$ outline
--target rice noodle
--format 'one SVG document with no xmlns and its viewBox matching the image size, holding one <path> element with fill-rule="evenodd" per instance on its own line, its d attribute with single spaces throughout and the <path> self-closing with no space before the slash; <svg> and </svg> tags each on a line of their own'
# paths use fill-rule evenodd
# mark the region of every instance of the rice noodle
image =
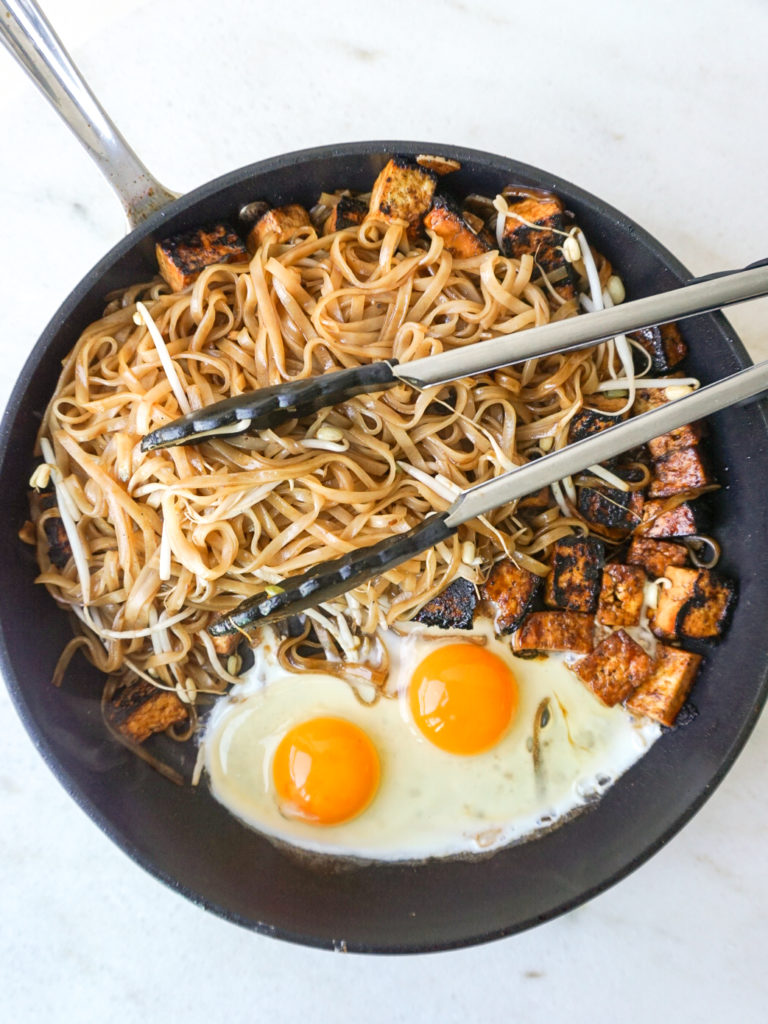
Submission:
<svg viewBox="0 0 768 1024">
<path fill-rule="evenodd" d="M 562 353 L 418 392 L 405 386 L 355 399 L 251 437 L 222 435 L 200 444 L 142 453 L 141 436 L 188 410 L 266 386 L 385 358 L 414 359 L 578 313 L 576 301 L 563 302 L 547 280 L 533 285 L 534 259 L 508 259 L 495 250 L 465 259 L 454 259 L 434 233 L 424 243 L 409 242 L 403 226 L 371 220 L 324 237 L 305 227 L 292 244 L 276 244 L 273 235 L 247 264 L 210 266 L 185 291 L 173 294 L 158 280 L 113 295 L 103 318 L 87 327 L 68 357 L 42 422 L 38 443 L 52 471 L 58 506 L 74 556 L 63 570 L 52 567 L 40 541 L 41 579 L 57 600 L 78 610 L 85 634 L 99 637 L 85 648 L 98 667 L 184 693 L 221 692 L 235 677 L 218 659 L 204 627 L 247 597 L 329 559 L 410 529 L 466 488 L 493 478 L 549 448 L 567 443 L 568 423 L 593 393 L 607 387 L 634 388 L 629 345 L 619 352 L 625 376 L 616 379 L 610 345 Z M 461 527 L 455 538 L 308 614 L 313 630 L 353 664 L 355 677 L 380 682 L 381 672 L 364 664 L 378 630 L 407 620 L 458 573 L 480 583 L 501 553 L 514 554 L 519 564 L 541 574 L 546 554 L 556 539 L 583 527 L 574 511 L 576 492 L 571 480 L 554 488 L 551 508 L 522 513 L 513 502 Z M 300 642 L 284 643 L 284 664 L 317 667 Z M 588 243 L 578 234 L 595 303 L 602 298 Z M 462 562 L 462 550 L 476 553 L 469 563 Z M 509 212 L 502 199 L 500 223 Z"/>
</svg>

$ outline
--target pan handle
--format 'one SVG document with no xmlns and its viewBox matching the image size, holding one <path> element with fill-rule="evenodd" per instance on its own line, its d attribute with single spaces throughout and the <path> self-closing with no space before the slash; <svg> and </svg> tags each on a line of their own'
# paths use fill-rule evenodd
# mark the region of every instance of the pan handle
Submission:
<svg viewBox="0 0 768 1024">
<path fill-rule="evenodd" d="M 122 202 L 131 229 L 178 197 L 155 179 L 133 151 L 97 100 L 75 66 L 35 0 L 0 0 L 0 39 L 82 143 Z"/>
</svg>

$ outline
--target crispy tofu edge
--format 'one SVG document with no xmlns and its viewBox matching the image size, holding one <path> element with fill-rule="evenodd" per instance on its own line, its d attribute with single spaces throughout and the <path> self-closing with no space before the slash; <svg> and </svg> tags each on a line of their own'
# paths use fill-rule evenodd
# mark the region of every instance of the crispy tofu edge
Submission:
<svg viewBox="0 0 768 1024">
<path fill-rule="evenodd" d="M 621 628 L 603 639 L 592 652 L 575 664 L 574 669 L 577 675 L 605 705 L 611 707 L 624 701 L 652 672 L 652 659 L 642 647 Z"/>
<path fill-rule="evenodd" d="M 137 743 L 142 743 L 153 734 L 167 730 L 171 725 L 186 720 L 188 713 L 186 707 L 175 693 L 158 689 L 142 679 L 117 691 L 112 700 L 106 705 L 105 712 L 109 723 L 124 736 Z"/>
<path fill-rule="evenodd" d="M 706 569 L 693 569 L 671 566 L 666 569 L 666 575 L 672 585 L 661 591 L 656 609 L 650 622 L 651 630 L 661 639 L 685 639 L 695 641 L 715 642 L 720 639 L 737 599 L 736 584 L 731 580 Z"/>
<path fill-rule="evenodd" d="M 626 701 L 626 706 L 632 713 L 649 717 L 668 727 L 674 726 L 676 718 L 691 690 L 702 660 L 701 655 L 658 643 L 656 651 L 656 658 L 650 675 Z"/>
<path fill-rule="evenodd" d="M 512 633 L 520 624 L 530 609 L 542 585 L 542 578 L 518 566 L 510 559 L 503 559 L 495 563 L 486 581 L 481 587 L 481 598 L 495 607 L 495 629 L 502 634 Z"/>
<path fill-rule="evenodd" d="M 246 241 L 247 246 L 250 252 L 255 252 L 265 241 L 269 235 L 274 235 L 277 243 L 281 244 L 288 241 L 300 230 L 311 225 L 310 217 L 306 209 L 299 204 L 292 203 L 279 207 L 273 207 L 267 210 L 255 223 L 249 231 Z"/>
<path fill-rule="evenodd" d="M 512 637 L 513 653 L 531 652 L 571 651 L 576 653 L 589 654 L 594 646 L 594 616 L 578 612 L 553 610 L 529 613 Z"/>
<path fill-rule="evenodd" d="M 205 267 L 217 264 L 243 261 L 249 259 L 247 249 L 237 232 L 229 224 L 221 223 L 202 227 L 165 238 L 156 243 L 155 252 L 160 274 L 174 291 L 181 291 L 195 280 Z"/>
<path fill-rule="evenodd" d="M 602 583 L 597 612 L 597 620 L 601 625 L 613 627 L 636 626 L 640 621 L 647 575 L 641 566 L 612 563 L 603 568 Z"/>
<path fill-rule="evenodd" d="M 602 570 L 604 562 L 604 547 L 602 541 L 593 537 L 572 536 L 562 538 L 554 543 L 551 560 L 551 570 L 546 579 L 544 600 L 549 608 L 593 614 L 597 607 L 602 579 Z"/>
<path fill-rule="evenodd" d="M 414 620 L 428 626 L 433 626 L 443 629 L 471 629 L 475 610 L 478 600 L 475 584 L 459 576 L 451 582 L 445 589 L 427 602 L 414 617 Z"/>
<path fill-rule="evenodd" d="M 651 578 L 656 578 L 664 576 L 668 566 L 682 566 L 688 563 L 688 552 L 684 545 L 675 543 L 671 541 L 652 539 L 642 535 L 636 535 L 632 540 L 626 556 L 627 564 L 642 566 Z"/>
<path fill-rule="evenodd" d="M 401 220 L 406 222 L 409 238 L 418 237 L 422 230 L 422 220 L 432 204 L 437 181 L 436 173 L 419 166 L 414 160 L 396 156 L 390 159 L 377 177 L 372 190 L 369 207 L 369 215 L 390 222 Z"/>
<path fill-rule="evenodd" d="M 442 238 L 446 249 L 456 258 L 463 259 L 489 252 L 490 247 L 470 226 L 455 205 L 444 196 L 436 195 L 430 209 L 424 217 L 424 226 Z"/>
</svg>

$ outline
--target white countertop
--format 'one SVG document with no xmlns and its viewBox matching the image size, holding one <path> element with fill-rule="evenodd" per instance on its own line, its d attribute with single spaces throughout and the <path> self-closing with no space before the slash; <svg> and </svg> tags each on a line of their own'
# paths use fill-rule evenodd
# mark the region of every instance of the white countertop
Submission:
<svg viewBox="0 0 768 1024">
<path fill-rule="evenodd" d="M 379 138 L 445 140 L 514 156 L 581 184 L 638 220 L 697 273 L 741 265 L 766 255 L 765 183 L 768 149 L 762 108 L 768 87 L 768 6 L 756 0 L 612 3 L 551 1 L 539 6 L 495 0 L 388 0 L 387 4 L 209 1 L 47 0 L 48 14 L 103 103 L 151 169 L 180 191 L 261 157 L 331 141 Z M 756 1021 L 766 1020 L 768 921 L 768 721 L 764 717 L 726 781 L 684 831 L 632 876 L 579 910 L 523 935 L 465 951 L 407 958 L 338 956 L 252 935 L 197 908 L 152 879 L 107 840 L 61 789 L 34 749 L 2 689 L 0 792 L 0 986 L 4 1019 L 17 1021 L 294 1020 L 436 1021 L 517 1020 L 529 1022 Z M 33 343 L 60 302 L 123 230 L 121 209 L 86 156 L 3 51 L 0 55 L 2 333 L 2 403 Z M 768 356 L 765 299 L 730 314 L 754 358 Z"/>
</svg>

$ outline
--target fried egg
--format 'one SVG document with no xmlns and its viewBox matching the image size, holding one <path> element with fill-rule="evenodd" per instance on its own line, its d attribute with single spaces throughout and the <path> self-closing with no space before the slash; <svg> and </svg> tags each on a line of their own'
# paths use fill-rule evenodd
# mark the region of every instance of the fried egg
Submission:
<svg viewBox="0 0 768 1024">
<path fill-rule="evenodd" d="M 445 636 L 426 628 L 404 638 L 389 632 L 385 638 L 392 662 L 386 695 L 368 705 L 359 698 L 375 697 L 328 673 L 289 674 L 278 665 L 274 641 L 266 640 L 256 651 L 255 665 L 212 712 L 203 739 L 204 764 L 213 796 L 248 825 L 273 838 L 315 852 L 379 860 L 413 860 L 471 854 L 519 841 L 557 823 L 601 794 L 648 749 L 661 732 L 657 725 L 636 719 L 621 707 L 606 708 L 576 677 L 560 654 L 531 660 L 514 657 L 507 642 L 494 636 L 491 622 L 479 622 L 465 637 Z"/>
</svg>

